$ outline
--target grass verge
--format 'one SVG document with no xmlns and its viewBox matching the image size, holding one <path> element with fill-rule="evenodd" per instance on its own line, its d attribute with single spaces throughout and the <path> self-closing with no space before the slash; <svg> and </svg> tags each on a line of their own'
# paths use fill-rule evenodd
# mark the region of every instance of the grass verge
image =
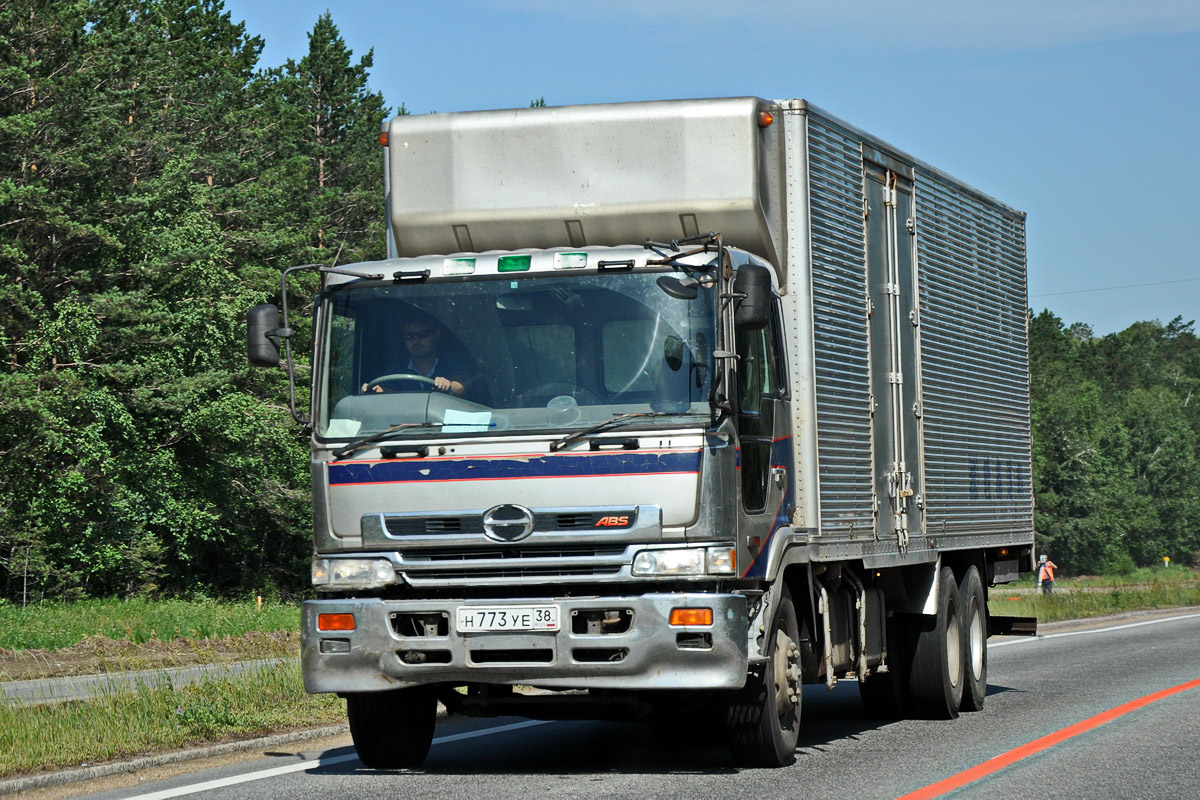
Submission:
<svg viewBox="0 0 1200 800">
<path fill-rule="evenodd" d="M 264 603 L 260 610 L 256 601 L 235 603 L 212 601 L 157 600 L 133 599 L 128 600 L 106 599 L 66 603 L 46 602 L 23 607 L 0 603 L 0 648 L 15 650 L 38 648 L 53 650 L 73 646 L 88 637 L 100 636 L 137 643 L 145 643 L 153 640 L 168 641 L 179 638 L 212 639 L 268 631 L 299 631 L 300 611 L 298 604 Z"/>
<path fill-rule="evenodd" d="M 235 676 L 209 678 L 202 682 L 179 688 L 147 688 L 140 691 L 113 691 L 85 701 L 35 706 L 0 705 L 0 777 L 11 777 L 199 744 L 251 737 L 292 729 L 343 723 L 345 719 L 344 703 L 334 695 L 306 695 L 297 662 L 283 666 Z"/>
<path fill-rule="evenodd" d="M 1179 569 L 1116 578 L 1092 576 L 1056 581 L 1054 594 L 1048 596 L 1029 591 L 1019 584 L 992 588 L 989 604 L 991 613 L 999 615 L 1032 616 L 1043 622 L 1088 618 L 1136 611 L 1200 605 L 1200 576 L 1195 571 Z M 1019 593 L 1009 593 L 1013 588 L 1027 590 Z"/>
</svg>

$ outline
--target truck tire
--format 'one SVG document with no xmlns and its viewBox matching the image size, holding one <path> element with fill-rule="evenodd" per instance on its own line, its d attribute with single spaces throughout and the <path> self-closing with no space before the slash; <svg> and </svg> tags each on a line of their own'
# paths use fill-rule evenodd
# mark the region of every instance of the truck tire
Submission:
<svg viewBox="0 0 1200 800">
<path fill-rule="evenodd" d="M 964 623 L 964 665 L 965 679 L 961 709 L 968 712 L 983 710 L 987 688 L 987 646 L 988 630 L 986 596 L 978 568 L 972 565 L 964 575 L 959 587 Z"/>
<path fill-rule="evenodd" d="M 905 647 L 908 637 L 905 616 L 895 615 L 886 620 L 887 663 L 889 672 L 874 672 L 859 684 L 860 697 L 863 703 L 865 717 L 873 719 L 895 720 L 904 718 L 908 703 L 907 689 L 908 657 Z"/>
<path fill-rule="evenodd" d="M 768 662 L 753 668 L 748 675 L 746 685 L 733 695 L 726 710 L 726 728 L 735 762 L 740 766 L 783 767 L 794 762 L 801 712 L 802 671 L 800 666 L 799 629 L 794 603 L 785 585 L 773 613 L 766 641 L 770 646 Z"/>
<path fill-rule="evenodd" d="M 432 742 L 436 718 L 437 700 L 430 687 L 415 687 L 391 691 L 347 695 L 347 713 L 351 735 L 358 756 L 364 765 L 373 769 L 395 769 L 420 766 L 424 762 Z"/>
<path fill-rule="evenodd" d="M 950 719 L 958 716 L 963 697 L 964 679 L 963 627 L 959 586 L 950 567 L 943 567 L 939 575 L 937 594 L 937 612 L 935 616 L 914 617 L 909 624 L 913 626 L 911 639 L 913 654 L 909 684 L 909 692 L 914 716 L 933 719 Z"/>
</svg>

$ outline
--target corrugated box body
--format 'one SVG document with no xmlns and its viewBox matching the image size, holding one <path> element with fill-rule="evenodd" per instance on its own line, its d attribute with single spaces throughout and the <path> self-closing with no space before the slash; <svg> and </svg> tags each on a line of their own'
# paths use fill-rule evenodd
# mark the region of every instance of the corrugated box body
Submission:
<svg viewBox="0 0 1200 800">
<path fill-rule="evenodd" d="M 814 559 L 860 557 L 878 565 L 933 558 L 940 549 L 1014 545 L 1033 541 L 1024 215 L 805 102 L 737 98 L 496 111 L 397 118 L 389 122 L 388 175 L 392 252 L 401 255 L 538 247 L 635 244 L 718 230 L 726 243 L 762 256 L 776 266 L 782 295 L 791 386 L 792 444 L 796 469 L 794 531 L 808 536 Z M 759 126 L 764 109 L 775 116 L 771 125 Z"/>
<path fill-rule="evenodd" d="M 809 524 L 818 527 L 817 549 L 834 558 L 838 553 L 876 555 L 882 565 L 896 549 L 896 533 L 889 521 L 887 426 L 878 423 L 887 410 L 888 375 L 880 374 L 901 362 L 906 393 L 895 412 L 906 432 L 907 469 L 912 475 L 908 551 L 1030 543 L 1033 535 L 1026 273 L 1024 215 L 812 107 L 797 103 L 786 118 L 806 179 L 807 210 L 796 215 L 808 248 L 804 273 L 810 281 L 791 296 L 798 328 L 812 320 L 812 386 L 810 411 L 816 420 L 815 440 L 796 442 L 801 455 L 818 464 L 817 481 L 808 476 Z M 877 324 L 888 296 L 884 277 L 872 275 L 872 221 L 885 213 L 870 175 L 891 174 L 900 186 L 902 213 L 891 248 L 910 251 L 911 270 L 889 289 L 900 296 L 901 312 L 894 328 Z M 891 365 L 887 353 L 893 336 L 903 340 Z M 787 187 L 800 192 L 797 179 Z"/>
</svg>

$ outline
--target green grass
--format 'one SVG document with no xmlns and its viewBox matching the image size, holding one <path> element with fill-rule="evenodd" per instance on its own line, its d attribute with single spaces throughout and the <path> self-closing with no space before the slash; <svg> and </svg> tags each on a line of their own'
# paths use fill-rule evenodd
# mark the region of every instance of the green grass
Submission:
<svg viewBox="0 0 1200 800">
<path fill-rule="evenodd" d="M 305 728 L 346 722 L 343 702 L 334 695 L 307 696 L 303 688 L 298 662 L 238 676 L 212 677 L 201 683 L 175 689 L 158 688 L 107 693 L 92 700 L 34 706 L 0 705 L 0 778 L 210 742 L 263 735 L 293 728 Z"/>
<path fill-rule="evenodd" d="M 1137 569 L 1130 573 L 1122 575 L 1096 575 L 1066 576 L 1060 568 L 1056 588 L 1063 587 L 1072 588 L 1102 586 L 1107 587 L 1116 586 L 1120 587 L 1147 584 L 1188 584 L 1200 581 L 1200 570 L 1175 566 L 1168 568 L 1156 566 Z M 1018 581 L 1007 585 L 1011 587 L 1036 587 L 1036 571 L 1027 574 Z"/>
<path fill-rule="evenodd" d="M 120 599 L 78 601 L 71 603 L 40 603 L 24 607 L 0 603 L 0 648 L 19 650 L 34 648 L 55 649 L 73 646 L 89 636 L 102 635 L 112 639 L 142 643 L 154 640 L 168 641 L 178 638 L 207 639 L 241 635 L 257 631 L 299 631 L 300 611 L 298 604 L 265 602 L 260 612 L 255 601 L 234 603 L 211 601 Z"/>
<path fill-rule="evenodd" d="M 990 612 L 997 615 L 1033 616 L 1042 622 L 1088 618 L 1132 611 L 1191 606 L 1200 606 L 1200 573 L 1186 568 L 1146 568 L 1124 576 L 1086 576 L 1055 581 L 1055 593 L 1048 596 L 1037 593 L 1035 579 L 1026 579 L 1009 585 L 992 588 L 990 596 Z"/>
</svg>

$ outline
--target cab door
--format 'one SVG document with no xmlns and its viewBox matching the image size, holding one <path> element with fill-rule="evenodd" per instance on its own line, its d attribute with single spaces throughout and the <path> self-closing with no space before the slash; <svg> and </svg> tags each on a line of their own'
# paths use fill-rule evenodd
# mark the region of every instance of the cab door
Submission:
<svg viewBox="0 0 1200 800">
<path fill-rule="evenodd" d="M 787 488 L 791 482 L 789 427 L 790 419 L 786 389 L 787 383 L 781 336 L 778 302 L 772 304 L 771 323 L 759 330 L 739 330 L 735 333 L 737 360 L 737 427 L 739 454 L 739 540 L 744 543 L 748 557 L 739 570 L 743 574 L 753 574 L 754 569 L 765 566 L 755 561 L 767 545 L 775 529 L 787 522 L 789 511 L 786 507 Z"/>
</svg>

